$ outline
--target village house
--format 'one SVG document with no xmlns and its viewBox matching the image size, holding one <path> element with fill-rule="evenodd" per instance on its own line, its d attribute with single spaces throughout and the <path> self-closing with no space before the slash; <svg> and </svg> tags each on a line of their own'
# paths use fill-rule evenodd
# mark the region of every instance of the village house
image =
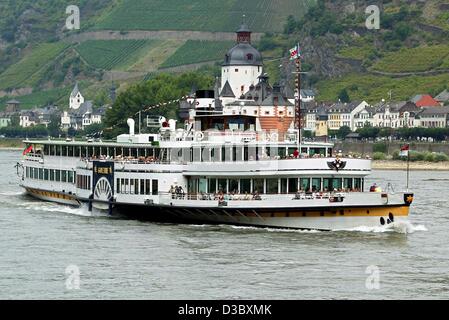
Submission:
<svg viewBox="0 0 449 320">
<path fill-rule="evenodd" d="M 418 107 L 436 107 L 440 106 L 440 103 L 433 98 L 428 94 L 421 94 L 414 96 L 411 100 L 411 102 L 416 103 L 414 104 Z"/>
<path fill-rule="evenodd" d="M 434 98 L 441 106 L 448 105 L 449 105 L 449 90 L 446 89 L 440 93 Z"/>
<path fill-rule="evenodd" d="M 418 114 L 419 120 L 419 126 L 426 128 L 444 128 L 448 127 L 449 123 L 449 107 L 423 107 L 423 110 Z"/>
<path fill-rule="evenodd" d="M 76 130 L 84 130 L 88 126 L 92 124 L 100 124 L 106 112 L 107 107 L 106 106 L 95 108 L 92 101 L 86 101 L 84 97 L 79 89 L 78 83 L 77 82 L 71 93 L 69 99 L 69 111 L 64 111 L 61 115 L 61 128 L 65 130 L 72 128 Z"/>
</svg>

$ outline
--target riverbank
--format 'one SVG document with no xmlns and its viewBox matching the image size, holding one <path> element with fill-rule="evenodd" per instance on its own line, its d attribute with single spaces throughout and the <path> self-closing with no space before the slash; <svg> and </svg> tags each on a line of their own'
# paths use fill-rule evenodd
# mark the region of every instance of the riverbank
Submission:
<svg viewBox="0 0 449 320">
<path fill-rule="evenodd" d="M 449 171 L 449 161 L 439 162 L 414 161 L 409 163 L 410 170 L 420 170 Z M 406 170 L 407 166 L 406 161 L 388 160 L 374 160 L 372 163 L 372 170 Z"/>
<path fill-rule="evenodd" d="M 4 138 L 0 138 L 0 149 L 5 150 L 21 150 L 23 149 L 23 145 L 22 140 L 24 139 L 18 139 Z"/>
</svg>

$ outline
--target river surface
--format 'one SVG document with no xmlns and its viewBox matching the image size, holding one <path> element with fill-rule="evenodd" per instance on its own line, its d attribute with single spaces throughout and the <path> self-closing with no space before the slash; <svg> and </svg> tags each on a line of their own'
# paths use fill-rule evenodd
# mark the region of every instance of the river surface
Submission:
<svg viewBox="0 0 449 320">
<path fill-rule="evenodd" d="M 449 299 L 449 172 L 420 171 L 411 173 L 411 185 L 416 197 L 411 209 L 410 222 L 394 229 L 366 228 L 350 231 L 322 232 L 247 228 L 243 227 L 158 224 L 124 219 L 89 213 L 87 208 L 73 208 L 35 200 L 22 193 L 13 167 L 22 154 L 16 151 L 0 151 L 0 299 L 334 299 Z M 375 171 L 366 182 L 368 186 L 374 181 L 383 186 L 389 181 L 399 189 L 405 185 L 405 171 Z"/>
</svg>

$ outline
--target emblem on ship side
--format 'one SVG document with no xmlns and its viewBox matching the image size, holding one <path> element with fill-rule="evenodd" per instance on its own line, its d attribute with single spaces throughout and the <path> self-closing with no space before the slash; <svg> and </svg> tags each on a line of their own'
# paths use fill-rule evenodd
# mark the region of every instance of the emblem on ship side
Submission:
<svg viewBox="0 0 449 320">
<path fill-rule="evenodd" d="M 333 170 L 339 171 L 340 169 L 344 169 L 346 165 L 346 161 L 341 161 L 338 157 L 333 161 L 327 162 L 329 168 Z"/>
</svg>

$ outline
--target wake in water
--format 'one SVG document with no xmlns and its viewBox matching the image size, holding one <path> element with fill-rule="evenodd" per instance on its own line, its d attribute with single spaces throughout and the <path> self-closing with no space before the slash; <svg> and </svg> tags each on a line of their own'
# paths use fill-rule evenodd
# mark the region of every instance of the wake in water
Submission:
<svg viewBox="0 0 449 320">
<path fill-rule="evenodd" d="M 297 233 L 310 233 L 310 234 L 326 232 L 358 232 L 377 233 L 392 232 L 405 234 L 409 234 L 413 233 L 417 231 L 427 231 L 427 228 L 423 225 L 414 225 L 409 222 L 396 222 L 383 226 L 370 227 L 366 226 L 361 226 L 353 228 L 345 229 L 338 229 L 327 231 L 294 229 L 276 228 L 249 226 L 223 225 L 215 225 L 203 224 L 199 225 L 193 224 L 188 225 L 189 227 L 196 228 L 208 229 L 210 231 L 215 231 L 220 229 L 248 231 L 271 232 L 278 233 L 276 232 Z"/>
<path fill-rule="evenodd" d="M 62 213 L 80 216 L 89 217 L 106 217 L 109 215 L 107 213 L 95 210 L 95 209 L 91 212 L 89 212 L 87 204 L 84 204 L 80 207 L 76 207 L 59 204 L 51 202 L 47 202 L 35 199 L 23 192 L 0 192 L 0 204 L 5 204 L 9 206 L 12 206 L 32 211 L 38 211 L 49 212 Z"/>
<path fill-rule="evenodd" d="M 408 221 L 403 221 L 399 222 L 394 222 L 390 224 L 384 226 L 380 226 L 372 227 L 362 226 L 354 228 L 334 230 L 335 231 L 346 231 L 367 232 L 376 233 L 393 232 L 406 234 L 410 234 L 419 231 L 427 231 L 427 228 L 423 225 L 414 225 Z"/>
</svg>

